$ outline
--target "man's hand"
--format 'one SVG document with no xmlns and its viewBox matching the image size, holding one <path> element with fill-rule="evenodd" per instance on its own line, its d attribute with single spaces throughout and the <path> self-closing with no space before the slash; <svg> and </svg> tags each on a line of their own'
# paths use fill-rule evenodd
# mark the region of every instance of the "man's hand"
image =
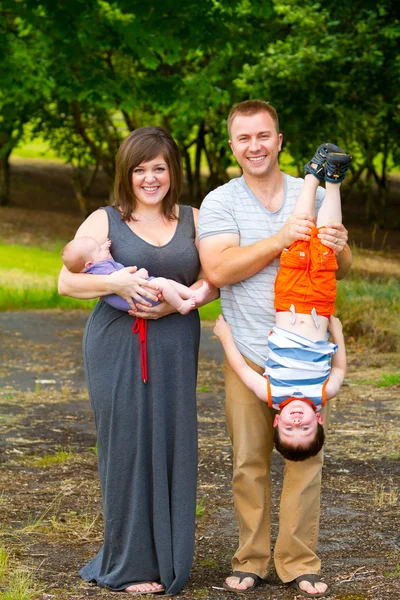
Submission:
<svg viewBox="0 0 400 600">
<path fill-rule="evenodd" d="M 298 240 L 310 241 L 311 229 L 316 225 L 313 219 L 310 215 L 304 214 L 297 215 L 291 215 L 286 222 L 280 231 L 276 235 L 280 240 L 282 248 L 287 248 L 294 242 Z"/>
<path fill-rule="evenodd" d="M 328 223 L 325 227 L 321 228 L 318 236 L 321 240 L 322 244 L 332 249 L 337 257 L 340 255 L 346 245 L 348 238 L 348 232 L 342 223 L 338 223 L 332 222 L 333 223 Z"/>
</svg>

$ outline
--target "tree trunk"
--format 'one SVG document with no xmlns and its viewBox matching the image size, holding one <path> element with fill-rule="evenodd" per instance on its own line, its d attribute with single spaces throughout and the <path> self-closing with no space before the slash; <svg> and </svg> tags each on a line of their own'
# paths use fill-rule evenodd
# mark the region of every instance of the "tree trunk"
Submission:
<svg viewBox="0 0 400 600">
<path fill-rule="evenodd" d="M 204 139 L 205 135 L 205 123 L 206 122 L 202 121 L 199 127 L 196 146 L 195 164 L 194 185 L 194 199 L 195 205 L 199 206 L 201 202 L 202 198 L 201 179 L 201 155 L 205 145 Z"/>
<path fill-rule="evenodd" d="M 12 152 L 8 152 L 6 155 L 0 158 L 0 206 L 6 206 L 10 205 L 10 170 L 9 157 Z"/>
<path fill-rule="evenodd" d="M 190 155 L 187 149 L 188 148 L 183 147 L 182 149 L 182 153 L 184 161 L 185 167 L 186 177 L 188 188 L 190 199 L 192 201 L 194 197 L 194 186 L 192 169 L 191 164 Z"/>
</svg>

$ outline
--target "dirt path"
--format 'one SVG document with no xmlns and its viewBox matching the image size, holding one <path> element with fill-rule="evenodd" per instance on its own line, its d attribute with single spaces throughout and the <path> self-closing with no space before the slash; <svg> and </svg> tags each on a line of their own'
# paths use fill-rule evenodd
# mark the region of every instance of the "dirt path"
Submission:
<svg viewBox="0 0 400 600">
<path fill-rule="evenodd" d="M 100 548 L 102 531 L 100 498 L 96 464 L 94 424 L 84 385 L 80 348 L 82 332 L 87 313 L 50 311 L 34 313 L 0 313 L 1 380 L 0 505 L 3 543 L 13 552 L 18 563 L 33 569 L 40 600 L 98 598 L 115 598 L 114 594 L 86 584 L 79 579 L 78 568 Z M 351 352 L 348 383 L 332 407 L 333 417 L 326 447 L 319 550 L 325 578 L 334 586 L 331 598 L 346 600 L 393 600 L 400 597 L 400 541 L 398 511 L 399 477 L 399 389 L 355 382 L 378 375 L 383 366 L 386 370 L 399 358 L 393 355 L 374 356 L 365 352 Z M 180 598 L 224 599 L 228 594 L 219 588 L 229 568 L 237 537 L 230 486 L 232 460 L 230 444 L 225 430 L 220 348 L 207 324 L 203 327 L 198 400 L 200 454 L 196 556 L 190 580 Z M 251 595 L 255 599 L 294 599 L 294 593 L 281 585 L 272 571 L 267 584 Z M 273 538 L 277 531 L 277 510 L 283 467 L 281 457 L 274 453 L 272 475 L 274 495 L 273 518 Z M 37 383 L 48 379 L 56 383 Z"/>
</svg>

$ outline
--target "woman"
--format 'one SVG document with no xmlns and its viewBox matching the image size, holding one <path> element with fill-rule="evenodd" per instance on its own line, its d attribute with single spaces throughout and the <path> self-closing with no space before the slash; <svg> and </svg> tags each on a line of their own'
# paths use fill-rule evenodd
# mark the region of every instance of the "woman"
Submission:
<svg viewBox="0 0 400 600">
<path fill-rule="evenodd" d="M 83 578 L 116 591 L 177 594 L 188 579 L 194 550 L 197 460 L 197 432 L 195 396 L 200 325 L 197 310 L 184 316 L 176 312 L 164 301 L 154 307 L 151 302 L 157 300 L 157 290 L 152 282 L 140 278 L 131 267 L 106 275 L 72 274 L 64 266 L 59 279 L 59 293 L 80 298 L 90 298 L 116 293 L 128 301 L 137 320 L 100 300 L 88 320 L 83 341 L 86 376 L 98 434 L 98 458 L 104 510 L 104 544 L 101 550 L 80 572 Z M 133 132 L 123 142 L 118 153 L 115 187 L 115 205 L 92 213 L 77 231 L 76 237 L 92 236 L 101 244 L 110 237 L 114 259 L 123 264 L 145 268 L 152 275 L 166 277 L 195 288 L 201 285 L 200 264 L 197 250 L 196 229 L 197 209 L 177 204 L 182 184 L 182 171 L 179 150 L 168 133 L 157 127 L 144 127 Z M 213 288 L 206 302 L 218 296 Z M 134 305 L 132 298 L 142 303 Z"/>
</svg>

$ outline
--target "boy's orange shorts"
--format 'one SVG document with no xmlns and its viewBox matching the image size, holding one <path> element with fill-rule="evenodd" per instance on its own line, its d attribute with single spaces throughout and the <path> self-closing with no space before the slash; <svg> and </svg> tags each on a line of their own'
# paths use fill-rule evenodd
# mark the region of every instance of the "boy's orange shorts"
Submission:
<svg viewBox="0 0 400 600">
<path fill-rule="evenodd" d="M 314 307 L 319 315 L 328 317 L 335 312 L 336 288 L 335 270 L 339 267 L 333 250 L 323 245 L 317 236 L 320 229 L 313 227 L 310 241 L 296 241 L 289 248 L 282 251 L 280 259 L 280 268 L 275 283 L 275 308 L 280 311 L 288 311 L 293 304 L 297 313 L 310 313 Z"/>
</svg>

